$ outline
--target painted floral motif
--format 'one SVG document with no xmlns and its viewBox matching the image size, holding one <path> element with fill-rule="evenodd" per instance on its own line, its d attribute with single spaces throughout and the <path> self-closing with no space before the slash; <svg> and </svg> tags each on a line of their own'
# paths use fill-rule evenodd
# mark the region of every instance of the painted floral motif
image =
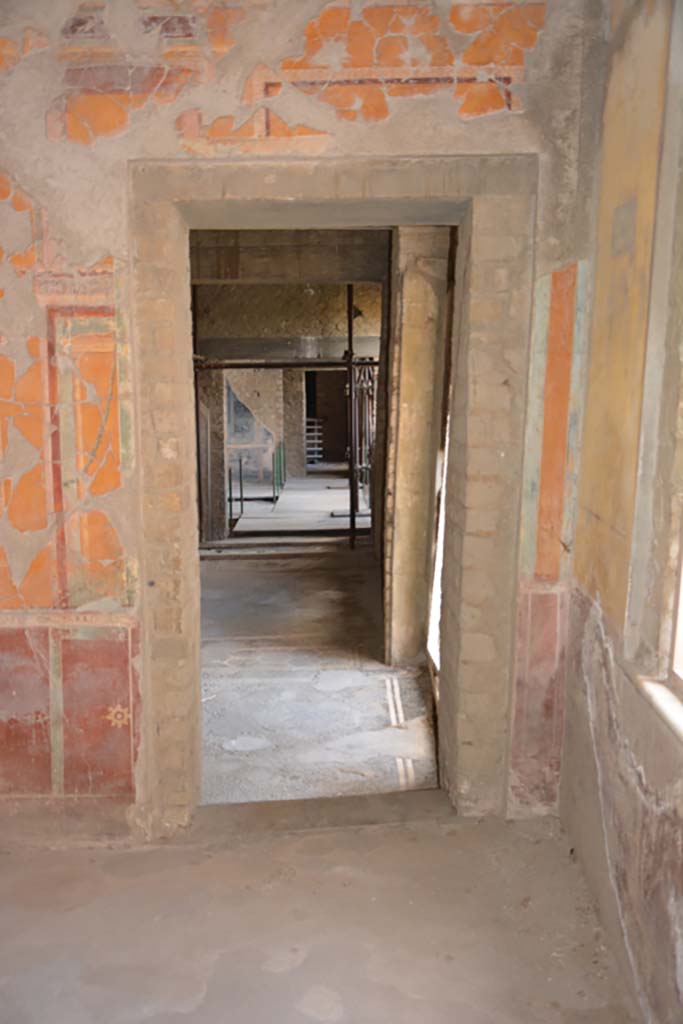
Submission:
<svg viewBox="0 0 683 1024">
<path fill-rule="evenodd" d="M 118 704 L 109 707 L 106 717 L 112 727 L 119 729 L 128 725 L 130 721 L 130 712 L 128 708 Z"/>
</svg>

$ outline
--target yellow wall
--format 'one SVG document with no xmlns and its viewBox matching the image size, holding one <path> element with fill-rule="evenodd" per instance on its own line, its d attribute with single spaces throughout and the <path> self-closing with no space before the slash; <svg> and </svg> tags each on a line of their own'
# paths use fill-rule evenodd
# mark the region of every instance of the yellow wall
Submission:
<svg viewBox="0 0 683 1024">
<path fill-rule="evenodd" d="M 599 597 L 609 619 L 619 628 L 624 624 L 635 492 L 658 165 L 663 112 L 671 10 L 668 0 L 642 4 L 640 13 L 632 23 L 623 47 L 613 57 L 604 112 L 595 288 L 585 423 L 583 436 L 574 566 L 578 581 L 591 596 Z"/>
</svg>

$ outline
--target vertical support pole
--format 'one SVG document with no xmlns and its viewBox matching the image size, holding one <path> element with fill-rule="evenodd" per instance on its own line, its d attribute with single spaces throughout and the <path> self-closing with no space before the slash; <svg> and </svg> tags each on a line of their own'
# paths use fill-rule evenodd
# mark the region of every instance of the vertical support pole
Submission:
<svg viewBox="0 0 683 1024">
<path fill-rule="evenodd" d="M 240 515 L 243 515 L 244 511 L 244 503 L 243 480 L 243 460 L 241 455 L 239 458 L 239 481 L 240 503 Z"/>
<path fill-rule="evenodd" d="M 355 548 L 356 534 L 357 492 L 356 453 L 357 440 L 356 435 L 356 404 L 353 335 L 353 284 L 347 284 L 347 350 L 348 382 L 347 386 L 348 397 L 347 434 L 349 457 L 349 541 L 351 549 Z"/>
<path fill-rule="evenodd" d="M 278 496 L 277 492 L 276 473 L 276 455 L 277 449 L 274 449 L 272 456 L 272 481 L 273 501 L 274 505 Z"/>
<path fill-rule="evenodd" d="M 228 503 L 229 525 L 229 535 L 232 535 L 233 523 L 233 491 L 232 468 L 231 465 L 228 469 Z"/>
<path fill-rule="evenodd" d="M 197 368 L 195 366 L 193 375 L 194 383 L 196 445 L 196 472 L 198 516 L 198 531 L 200 543 L 204 539 L 203 534 L 203 510 L 202 495 L 201 462 L 200 429 L 200 422 Z M 197 352 L 197 286 L 192 283 L 191 288 L 192 345 L 193 349 L 193 357 Z"/>
</svg>

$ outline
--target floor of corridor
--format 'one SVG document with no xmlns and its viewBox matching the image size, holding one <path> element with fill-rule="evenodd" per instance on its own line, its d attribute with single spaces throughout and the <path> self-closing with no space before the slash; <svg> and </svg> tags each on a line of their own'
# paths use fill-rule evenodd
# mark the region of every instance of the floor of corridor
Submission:
<svg viewBox="0 0 683 1024">
<path fill-rule="evenodd" d="M 202 558 L 202 687 L 204 748 L 203 803 L 230 803 L 352 795 L 437 786 L 430 681 L 422 670 L 389 670 L 379 659 L 382 635 L 378 568 L 367 545 L 352 551 L 342 543 L 314 554 L 305 550 L 283 557 L 211 556 Z"/>
<path fill-rule="evenodd" d="M 233 536 L 242 536 L 246 534 L 273 534 L 291 532 L 336 532 L 349 529 L 349 501 L 348 468 L 325 464 L 309 471 L 305 477 L 289 477 L 284 485 L 276 502 L 272 502 L 272 491 L 267 484 L 246 483 L 245 493 L 253 499 L 245 502 L 243 510 L 233 531 Z M 359 495 L 358 529 L 369 529 L 370 523 L 369 509 L 365 508 L 362 495 Z M 262 496 L 264 500 L 252 500 L 257 496 Z"/>
<path fill-rule="evenodd" d="M 231 829 L 225 811 L 242 814 L 247 808 L 203 808 L 198 817 L 219 816 L 219 822 L 202 835 L 202 827 L 162 846 L 35 849 L 11 846 L 9 829 L 3 829 L 0 892 L 0 1018 L 4 1024 L 450 1024 L 629 1024 L 622 991 L 579 870 L 554 822 L 459 821 L 445 806 L 444 795 L 422 792 L 389 799 L 427 802 L 427 816 L 365 827 L 334 827 L 327 816 L 315 827 L 315 801 L 305 801 L 310 826 L 300 831 L 266 832 Z M 444 810 L 435 813 L 436 799 L 444 800 Z M 287 810 L 294 825 L 296 809 Z"/>
</svg>

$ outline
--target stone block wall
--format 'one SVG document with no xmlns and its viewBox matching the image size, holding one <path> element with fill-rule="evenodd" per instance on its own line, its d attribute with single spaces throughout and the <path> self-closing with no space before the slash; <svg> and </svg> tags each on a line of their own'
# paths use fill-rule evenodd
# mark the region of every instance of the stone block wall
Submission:
<svg viewBox="0 0 683 1024">
<path fill-rule="evenodd" d="M 199 372 L 195 378 L 196 383 L 197 401 L 207 410 L 209 418 L 209 448 L 207 461 L 200 457 L 200 466 L 208 466 L 209 476 L 205 490 L 209 497 L 209 509 L 203 510 L 206 529 L 202 536 L 205 541 L 222 539 L 227 535 L 226 502 L 227 471 L 226 460 L 226 399 L 224 374 L 219 370 Z"/>
<path fill-rule="evenodd" d="M 284 437 L 286 448 L 287 475 L 293 477 L 302 477 L 306 475 L 306 437 L 305 430 L 306 412 L 305 371 L 298 369 L 288 369 L 283 371 L 283 399 Z"/>
<path fill-rule="evenodd" d="M 464 264 L 463 303 L 457 328 L 446 488 L 446 532 L 442 588 L 440 702 L 439 730 L 444 780 L 458 807 L 465 813 L 505 813 L 507 809 L 508 749 L 511 734 L 510 703 L 514 663 L 514 619 L 507 614 L 516 604 L 523 440 L 530 348 L 529 335 L 531 260 L 530 244 L 535 208 L 530 197 L 492 195 L 475 199 L 470 220 L 460 234 L 458 259 Z"/>
<path fill-rule="evenodd" d="M 391 491 L 391 530 L 385 554 L 385 628 L 387 652 L 392 663 L 410 662 L 423 656 L 426 640 L 430 572 L 434 535 L 437 433 L 442 413 L 440 388 L 443 370 L 443 354 L 450 339 L 445 338 L 447 278 L 450 231 L 447 227 L 397 228 L 393 248 L 393 291 L 396 297 L 389 350 L 392 403 L 387 442 L 387 457 L 390 468 L 387 486 Z"/>
</svg>

